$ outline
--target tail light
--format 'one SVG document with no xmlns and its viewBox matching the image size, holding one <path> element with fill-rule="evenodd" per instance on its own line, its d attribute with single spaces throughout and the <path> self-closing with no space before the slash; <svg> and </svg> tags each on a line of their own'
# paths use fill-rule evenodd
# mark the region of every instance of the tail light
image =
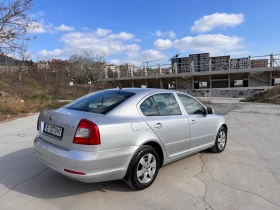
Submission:
<svg viewBox="0 0 280 210">
<path fill-rule="evenodd" d="M 74 137 L 73 143 L 77 144 L 90 145 L 99 145 L 100 143 L 100 136 L 98 126 L 92 122 L 86 119 L 82 119 L 79 124 Z"/>
</svg>

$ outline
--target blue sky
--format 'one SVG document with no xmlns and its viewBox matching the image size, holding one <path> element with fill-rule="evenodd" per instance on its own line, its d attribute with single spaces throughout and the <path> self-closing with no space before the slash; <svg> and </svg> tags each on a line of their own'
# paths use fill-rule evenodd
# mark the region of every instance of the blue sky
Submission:
<svg viewBox="0 0 280 210">
<path fill-rule="evenodd" d="M 160 63 L 168 63 L 168 59 L 177 53 L 186 56 L 191 53 L 209 52 L 213 55 L 230 55 L 234 57 L 245 57 L 249 55 L 263 55 L 273 53 L 280 53 L 280 29 L 279 25 L 280 17 L 280 0 L 260 1 L 243 1 L 239 0 L 231 1 L 212 0 L 208 1 L 189 1 L 185 0 L 169 1 L 145 1 L 112 0 L 96 1 L 85 0 L 79 1 L 70 0 L 66 1 L 49 0 L 45 1 L 34 0 L 33 16 L 38 22 L 39 28 L 28 32 L 38 38 L 30 44 L 34 60 L 44 60 L 54 58 L 66 59 L 74 52 L 79 52 L 83 49 L 96 53 L 105 51 L 108 63 L 134 63 L 139 66 L 145 60 L 163 59 Z"/>
</svg>

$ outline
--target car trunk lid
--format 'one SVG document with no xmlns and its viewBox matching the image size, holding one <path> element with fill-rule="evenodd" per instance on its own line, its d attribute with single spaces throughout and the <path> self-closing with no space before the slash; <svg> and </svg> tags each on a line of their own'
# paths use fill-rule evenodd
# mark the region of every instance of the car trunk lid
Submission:
<svg viewBox="0 0 280 210">
<path fill-rule="evenodd" d="M 65 149 L 69 151 L 72 147 L 73 141 L 76 131 L 78 125 L 81 119 L 88 119 L 90 120 L 94 118 L 103 116 L 102 114 L 98 114 L 62 108 L 56 110 L 50 110 L 42 111 L 39 116 L 39 135 L 41 139 L 52 144 Z M 61 132 L 61 138 L 60 134 Z"/>
</svg>

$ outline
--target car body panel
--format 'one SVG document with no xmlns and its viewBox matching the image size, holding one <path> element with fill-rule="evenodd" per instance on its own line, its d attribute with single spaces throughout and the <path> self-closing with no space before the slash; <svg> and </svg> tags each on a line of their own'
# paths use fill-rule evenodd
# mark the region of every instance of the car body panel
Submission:
<svg viewBox="0 0 280 210">
<path fill-rule="evenodd" d="M 190 153 L 193 149 L 195 151 L 200 149 L 200 147 L 204 147 L 206 145 L 210 143 L 214 143 L 216 134 L 216 121 L 214 117 L 209 115 L 193 115 L 189 116 L 189 122 L 195 122 L 194 124 L 190 123 L 191 135 L 191 141 L 189 147 Z"/>
<path fill-rule="evenodd" d="M 92 152 L 92 151 L 89 152 L 77 150 L 72 149 L 68 151 L 60 148 L 45 141 L 38 136 L 34 141 L 34 155 L 43 163 L 49 167 L 62 174 L 74 179 L 84 182 L 94 182 L 114 180 L 118 179 L 122 179 L 125 175 L 130 161 L 138 147 L 134 146 L 124 148 L 120 148 L 111 150 L 105 150 Z M 86 173 L 86 175 L 80 175 L 69 173 L 64 171 L 64 169 L 80 172 Z"/>
<path fill-rule="evenodd" d="M 188 152 L 189 145 L 190 141 L 190 136 L 189 123 L 188 119 L 181 110 L 182 115 L 165 116 L 146 116 L 141 112 L 140 105 L 148 98 L 155 94 L 159 94 L 158 93 L 152 93 L 141 99 L 137 105 L 138 112 L 142 118 L 149 126 L 158 137 L 162 143 L 165 149 L 168 159 Z M 159 124 L 163 127 L 157 128 L 157 124 Z M 160 93 L 171 93 L 169 92 L 161 91 Z M 176 133 L 173 132 L 176 131 Z"/>
<path fill-rule="evenodd" d="M 217 126 L 218 120 L 220 120 L 225 121 L 224 117 L 212 114 L 199 114 L 189 115 L 185 109 L 184 106 L 179 98 L 178 94 L 188 96 L 188 97 L 193 99 L 197 102 L 205 109 L 205 113 L 207 113 L 207 107 L 206 107 L 199 101 L 193 97 L 185 93 L 179 92 L 177 92 L 177 98 L 180 102 L 180 105 L 184 111 L 188 118 L 190 124 L 191 140 L 189 146 L 189 153 L 200 151 L 206 147 L 213 146 L 214 144 L 217 132 L 216 128 Z"/>
<path fill-rule="evenodd" d="M 39 122 L 47 123 L 64 128 L 64 133 L 61 141 L 55 137 L 45 134 L 42 129 L 42 123 L 34 142 L 34 153 L 37 158 L 46 165 L 60 173 L 77 180 L 85 182 L 93 182 L 120 179 L 124 178 L 133 157 L 143 145 L 153 142 L 158 144 L 162 150 L 163 155 L 162 166 L 185 157 L 199 151 L 212 147 L 214 145 L 217 132 L 222 125 L 225 124 L 225 118 L 214 114 L 207 114 L 203 116 L 188 115 L 182 103 L 174 90 L 139 88 L 124 88 L 124 91 L 130 91 L 136 94 L 129 98 L 110 111 L 106 114 L 97 114 L 67 109 L 63 107 L 57 110 L 47 111 L 42 111 L 39 117 Z M 143 115 L 139 107 L 142 102 L 151 95 L 160 93 L 173 93 L 181 109 L 182 115 L 148 117 Z M 72 143 L 79 121 L 84 118 L 88 119 L 98 126 L 100 135 L 101 145 L 81 145 Z M 86 175 L 71 174 L 64 171 L 65 168 L 71 170 L 85 172 Z M 161 129 L 153 128 L 160 121 L 163 126 Z M 196 124 L 190 124 L 191 120 L 196 120 Z"/>
</svg>

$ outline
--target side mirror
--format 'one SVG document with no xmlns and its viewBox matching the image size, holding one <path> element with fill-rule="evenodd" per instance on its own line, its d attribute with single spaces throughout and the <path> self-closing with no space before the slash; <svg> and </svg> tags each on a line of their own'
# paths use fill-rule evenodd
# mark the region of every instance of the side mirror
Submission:
<svg viewBox="0 0 280 210">
<path fill-rule="evenodd" d="M 207 107 L 207 113 L 210 114 L 214 114 L 214 109 L 210 107 Z"/>
</svg>

